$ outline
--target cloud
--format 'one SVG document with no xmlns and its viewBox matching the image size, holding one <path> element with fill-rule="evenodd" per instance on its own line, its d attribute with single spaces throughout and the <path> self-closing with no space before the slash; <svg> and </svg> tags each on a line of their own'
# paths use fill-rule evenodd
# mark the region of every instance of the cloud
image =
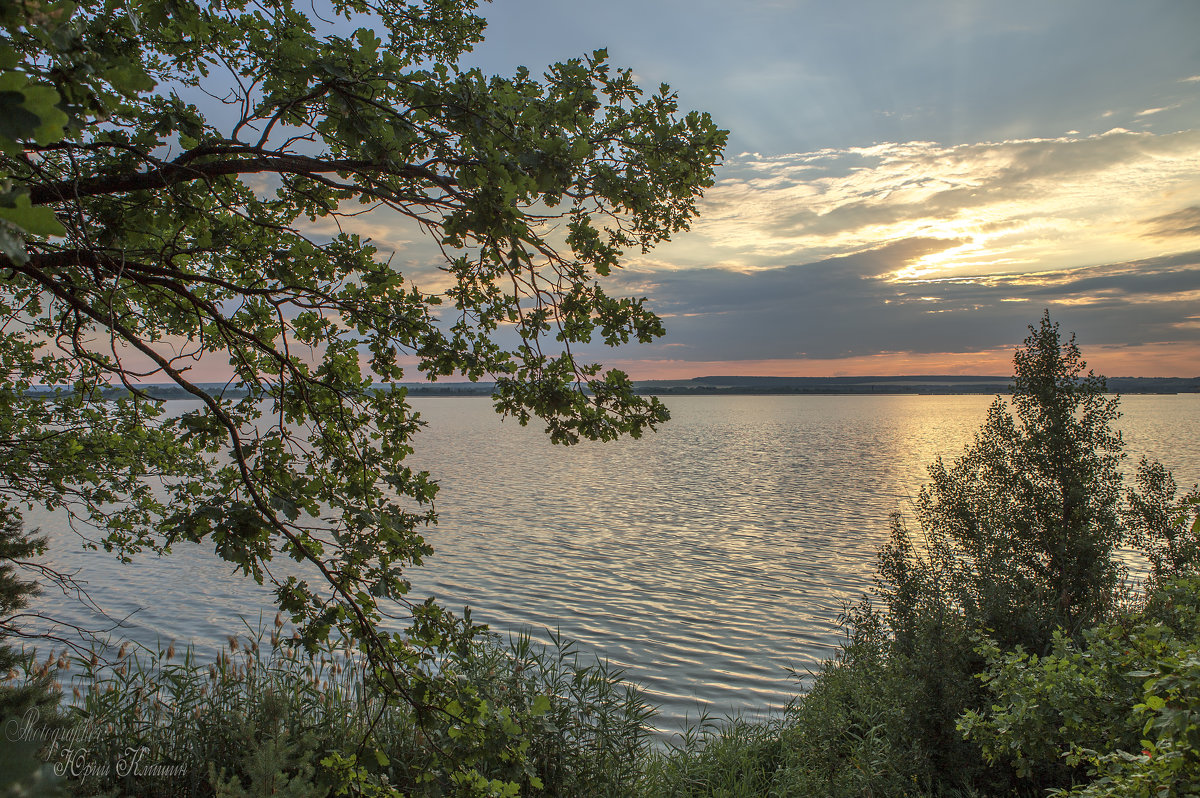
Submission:
<svg viewBox="0 0 1200 798">
<path fill-rule="evenodd" d="M 924 140 L 779 155 L 745 153 L 731 158 L 702 202 L 691 232 L 645 255 L 630 254 L 608 289 L 615 295 L 647 296 L 666 322 L 667 337 L 649 345 L 578 351 L 583 357 L 609 362 L 709 363 L 822 362 L 870 366 L 884 361 L 928 364 L 952 356 L 968 372 L 970 356 L 991 363 L 1004 347 L 1017 343 L 1045 307 L 1083 342 L 1115 352 L 1150 347 L 1200 348 L 1200 129 L 1158 135 L 1116 128 L 1100 135 L 1013 139 L 950 146 Z M 428 242 L 389 222 L 363 231 L 397 250 L 396 266 L 428 290 L 442 288 L 446 276 L 431 269 Z"/>
<path fill-rule="evenodd" d="M 1143 235 L 1142 220 L 1161 215 L 1166 197 L 1176 207 L 1200 201 L 1200 130 L 1159 135 L 1116 128 L 1101 135 L 1000 141 L 949 146 L 919 141 L 767 157 L 749 154 L 732 158 L 704 200 L 692 233 L 655 256 L 691 267 L 719 263 L 746 270 L 852 254 L 887 242 L 918 238 L 954 238 L 962 244 L 909 264 L 909 275 L 972 273 L 1077 266 L 1106 259 L 1135 259 L 1158 253 Z"/>
<path fill-rule="evenodd" d="M 1144 224 L 1151 227 L 1144 235 L 1148 237 L 1165 238 L 1180 236 L 1195 236 L 1200 235 L 1200 205 L 1194 205 L 1175 212 L 1145 220 Z"/>
<path fill-rule="evenodd" d="M 931 279 L 896 279 L 912 261 L 954 247 L 954 240 L 908 239 L 856 254 L 776 269 L 741 273 L 720 269 L 687 269 L 668 272 L 620 274 L 617 289 L 648 296 L 651 304 L 664 318 L 668 333 L 663 341 L 615 355 L 678 361 L 723 361 L 777 359 L 832 359 L 861 358 L 899 352 L 912 354 L 989 352 L 1018 340 L 1046 306 L 1065 329 L 1079 332 L 1080 340 L 1094 346 L 1124 347 L 1188 341 L 1200 345 L 1200 328 L 1192 322 L 1200 316 L 1200 251 L 1165 257 L 1060 270 Z"/>
</svg>

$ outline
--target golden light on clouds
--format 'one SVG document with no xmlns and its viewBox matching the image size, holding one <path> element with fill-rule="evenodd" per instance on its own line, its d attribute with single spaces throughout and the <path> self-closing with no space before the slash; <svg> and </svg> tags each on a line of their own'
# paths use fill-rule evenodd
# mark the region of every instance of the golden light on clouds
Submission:
<svg viewBox="0 0 1200 798">
<path fill-rule="evenodd" d="M 896 273 L 898 278 L 1012 273 L 1033 268 L 1061 268 L 1162 255 L 1163 243 L 1146 237 L 1146 222 L 1200 203 L 1200 130 L 1157 135 L 1117 129 L 1096 136 L 1002 141 L 948 147 L 928 141 L 764 157 L 747 154 L 730 159 L 719 183 L 708 192 L 692 232 L 657 252 L 654 260 L 694 266 L 718 265 L 747 272 L 854 253 L 906 238 L 939 238 L 953 243 L 940 252 L 925 254 Z M 1200 244 L 1200 230 L 1183 230 L 1172 249 Z"/>
<path fill-rule="evenodd" d="M 702 202 L 691 230 L 644 255 L 630 251 L 608 287 L 613 295 L 644 296 L 665 321 L 667 337 L 649 344 L 583 352 L 582 357 L 624 369 L 636 379 L 685 378 L 718 374 L 793 376 L 1008 373 L 1014 345 L 1045 307 L 1079 338 L 1096 370 L 1115 376 L 1200 375 L 1200 347 L 1194 344 L 1200 300 L 1200 130 L 1160 134 L 1115 129 L 1103 134 L 1005 140 L 949 146 L 923 140 L 771 156 L 745 154 L 730 158 Z M 381 254 L 425 291 L 443 291 L 449 283 L 441 253 L 429 237 L 397 220 L 371 216 L 358 219 L 358 231 L 380 244 Z"/>
</svg>

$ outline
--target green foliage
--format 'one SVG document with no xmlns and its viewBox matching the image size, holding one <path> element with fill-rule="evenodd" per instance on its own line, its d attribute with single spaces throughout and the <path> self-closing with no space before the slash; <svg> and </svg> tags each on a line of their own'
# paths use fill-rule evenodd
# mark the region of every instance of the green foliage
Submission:
<svg viewBox="0 0 1200 798">
<path fill-rule="evenodd" d="M 823 664 L 806 693 L 795 698 L 783 714 L 755 723 L 736 718 L 717 723 L 703 717 L 665 750 L 656 752 L 647 760 L 645 785 L 639 795 L 681 798 L 686 796 L 732 798 L 743 796 L 770 796 L 774 798 L 857 798 L 861 796 L 923 796 L 948 792 L 960 783 L 951 772 L 930 775 L 921 745 L 905 722 L 905 702 L 914 698 L 902 692 L 911 688 L 891 667 L 890 641 L 881 616 L 867 601 L 848 608 L 841 620 L 847 637 L 835 656 Z"/>
<path fill-rule="evenodd" d="M 718 796 L 725 798 L 792 794 L 781 792 L 780 770 L 785 748 L 780 738 L 780 725 L 774 722 L 756 723 L 739 718 L 727 718 L 722 723 L 703 717 L 685 731 L 680 740 L 671 742 L 666 750 L 654 752 L 648 759 L 645 784 L 639 795 L 679 798 Z"/>
<path fill-rule="evenodd" d="M 601 663 L 584 664 L 571 644 L 557 641 L 549 648 L 536 647 L 524 635 L 503 646 L 495 636 L 484 636 L 440 662 L 441 692 L 454 698 L 436 711 L 399 700 L 380 687 L 372 665 L 358 652 L 337 647 L 310 654 L 279 634 L 278 625 L 269 640 L 261 633 L 232 639 L 212 665 L 199 664 L 191 651 L 122 649 L 112 664 L 96 658 L 81 660 L 75 681 L 80 697 L 76 721 L 87 732 L 86 755 L 71 786 L 85 794 L 116 790 L 129 796 L 288 795 L 543 795 L 604 796 L 636 794 L 650 746 L 649 709 L 638 692 L 620 681 L 621 674 Z M 135 778 L 119 773 L 115 763 L 142 749 L 141 764 L 152 769 Z M 84 761 L 99 766 L 84 776 Z"/>
<path fill-rule="evenodd" d="M 931 482 L 920 491 L 915 512 L 922 536 L 914 538 L 901 518 L 893 519 L 891 538 L 880 553 L 877 587 L 890 640 L 884 684 L 898 703 L 906 738 L 913 742 L 907 756 L 919 781 L 954 780 L 986 790 L 1006 791 L 1027 763 L 1016 761 L 1017 773 L 986 765 L 976 737 L 964 740 L 955 725 L 961 712 L 980 709 L 987 700 L 975 675 L 986 667 L 976 636 L 984 630 L 995 649 L 987 653 L 1020 651 L 1043 657 L 1068 641 L 1081 642 L 1086 629 L 1114 617 L 1130 599 L 1122 584 L 1123 570 L 1115 554 L 1117 546 L 1137 538 L 1163 540 L 1164 531 L 1150 520 L 1136 524 L 1173 499 L 1173 487 L 1143 499 L 1134 491 L 1128 507 L 1122 506 L 1121 437 L 1109 427 L 1118 416 L 1116 399 L 1104 395 L 1104 380 L 1087 371 L 1073 336 L 1064 343 L 1047 312 L 1015 355 L 1011 405 L 998 397 L 971 446 L 948 467 L 940 458 L 930 468 Z M 1162 467 L 1143 465 L 1142 474 L 1162 477 Z"/>
<path fill-rule="evenodd" d="M 789 706 L 782 735 L 786 755 L 779 781 L 792 786 L 779 794 L 836 798 L 865 795 L 915 795 L 927 792 L 926 765 L 921 747 L 913 741 L 917 731 L 907 725 L 906 708 L 913 703 L 912 685 L 896 671 L 884 618 L 866 599 L 857 606 L 849 607 L 840 620 L 847 636 L 836 656 L 826 662 L 814 678 L 808 691 Z"/>
<path fill-rule="evenodd" d="M 142 550 L 166 553 L 179 542 L 203 542 L 249 577 L 274 583 L 278 601 L 312 649 L 335 627 L 360 643 L 382 685 L 417 706 L 422 724 L 458 703 L 470 721 L 463 738 L 472 741 L 507 722 L 478 696 L 441 693 L 454 683 L 437 677 L 446 654 L 475 635 L 471 625 L 429 604 L 408 603 L 405 571 L 431 553 L 420 532 L 433 519 L 434 480 L 404 463 L 421 423 L 398 381 L 456 375 L 496 381 L 496 407 L 524 423 L 539 417 L 557 443 L 643 433 L 668 417 L 660 402 L 635 395 L 626 375 L 575 359 L 575 348 L 595 340 L 614 345 L 661 336 L 661 323 L 638 298 L 608 296 L 602 283 L 628 250 L 643 251 L 687 228 L 727 138 L 704 113 L 682 112 L 668 87 L 646 94 L 601 51 L 549 67 L 544 76 L 489 77 L 456 63 L 483 35 L 474 0 L 333 0 L 318 9 L 292 0 L 152 0 L 75 4 L 58 0 L 16 0 L 0 9 L 0 510 L 17 516 L 23 504 L 62 509 L 100 531 L 96 543 L 125 559 Z M 423 292 L 349 228 L 368 210 L 440 246 L 446 289 Z M 137 385 L 169 381 L 197 400 L 195 409 L 171 417 Z M 408 605 L 412 623 L 396 634 L 379 631 L 395 600 Z M 223 369 L 232 377 L 221 387 L 203 384 L 194 373 Z M 269 565 L 280 554 L 303 564 L 295 577 Z M 124 385 L 129 395 L 107 402 L 102 388 Z"/>
<path fill-rule="evenodd" d="M 60 711 L 61 685 L 57 679 L 67 666 L 68 654 L 66 650 L 48 655 L 44 661 L 38 662 L 35 651 L 27 650 L 16 656 L 5 646 L 6 666 L 0 676 L 0 798 L 17 798 L 28 796 L 55 796 L 65 794 L 65 783 L 48 760 L 53 753 L 56 736 L 65 733 L 69 726 L 69 719 Z"/>
<path fill-rule="evenodd" d="M 329 793 L 329 787 L 315 783 L 315 765 L 310 761 L 312 740 L 311 736 L 297 740 L 291 739 L 286 731 L 280 731 L 269 737 L 255 737 L 252 733 L 258 730 L 250 727 L 249 750 L 238 764 L 245 777 L 245 782 L 236 776 L 225 777 L 216 773 L 214 766 L 210 763 L 209 778 L 217 798 L 251 798 L 255 796 L 270 795 L 286 798 L 322 798 Z"/>
<path fill-rule="evenodd" d="M 41 719 L 40 728 L 56 728 L 63 723 L 57 712 L 59 697 L 54 681 L 56 657 L 38 666 L 32 652 L 20 653 L 13 648 L 11 641 L 28 633 L 20 612 L 40 590 L 32 579 L 21 579 L 18 570 L 44 551 L 45 538 L 28 536 L 19 521 L 10 515 L 0 518 L 0 742 L 0 796 L 57 795 L 59 781 L 41 756 L 45 750 L 44 741 L 22 731 L 33 717 Z M 17 679 L 21 671 L 25 672 L 27 678 Z"/>
<path fill-rule="evenodd" d="M 879 560 L 881 592 L 901 637 L 907 636 L 906 624 L 935 605 L 961 619 L 966 629 L 985 628 L 1006 649 L 1020 644 L 1035 652 L 1047 651 L 1056 628 L 1077 639 L 1082 630 L 1105 618 L 1117 602 L 1120 570 L 1112 551 L 1128 536 L 1120 521 L 1122 441 L 1109 425 L 1118 417 L 1116 400 L 1104 396 L 1104 379 L 1087 372 L 1073 337 L 1064 344 L 1047 313 L 1016 355 L 1011 414 L 1002 399 L 994 403 L 973 445 L 948 468 L 939 458 L 930 469 L 931 481 L 918 496 L 916 514 L 924 536 L 924 552 L 918 551 L 901 525 Z"/>
<path fill-rule="evenodd" d="M 0 518 L 0 673 L 5 673 L 14 667 L 18 659 L 17 653 L 9 646 L 7 639 L 23 631 L 17 612 L 28 606 L 29 600 L 40 591 L 35 580 L 20 578 L 18 569 L 45 551 L 45 539 L 30 537 L 16 518 L 5 516 Z M 0 710 L 6 708 L 0 703 Z"/>
<path fill-rule="evenodd" d="M 1128 796 L 1191 795 L 1200 787 L 1200 616 L 1200 579 L 1194 576 L 1165 582 L 1142 613 L 1123 623 L 1101 625 L 1087 632 L 1080 643 L 1059 634 L 1050 654 L 1040 657 L 1020 651 L 1004 652 L 988 640 L 982 646 L 989 665 L 981 678 L 989 694 L 990 708 L 965 712 L 959 728 L 979 742 L 988 761 L 1011 761 L 1020 777 L 1035 787 L 1061 786 L 1057 794 L 1079 796 L 1119 795 Z"/>
<path fill-rule="evenodd" d="M 44 75 L 38 64 L 30 63 L 7 37 L 0 39 L 0 156 L 22 157 L 24 141 L 47 147 L 65 138 L 70 120 L 64 98 Z M 0 161 L 0 256 L 23 262 L 28 259 L 23 240 L 26 235 L 61 236 L 66 232 L 51 208 L 32 205 L 27 187 L 13 181 L 14 173 L 5 159 Z M 37 35 L 59 55 L 66 55 L 73 40 L 63 22 L 72 13 L 73 5 L 65 3 L 48 3 L 37 0 L 15 0 L 0 10 L 0 29 L 10 33 L 23 29 Z M 73 59 L 78 66 L 86 62 L 77 57 Z"/>
<path fill-rule="evenodd" d="M 1126 522 L 1131 532 L 1131 543 L 1146 555 L 1150 568 L 1148 586 L 1151 591 L 1155 589 L 1174 576 L 1200 569 L 1200 488 L 1195 488 L 1185 496 L 1176 500 L 1176 485 L 1170 473 L 1160 463 L 1151 463 L 1142 458 L 1136 476 L 1137 490 L 1129 492 Z"/>
<path fill-rule="evenodd" d="M 623 672 L 600 660 L 586 664 L 575 644 L 553 633 L 549 647 L 534 646 L 526 633 L 511 639 L 503 661 L 478 660 L 472 680 L 496 683 L 492 689 L 503 695 L 533 696 L 532 702 L 521 707 L 532 716 L 530 731 L 523 737 L 529 744 L 524 753 L 534 768 L 527 774 L 530 785 L 541 784 L 547 794 L 599 797 L 632 793 L 640 783 L 644 761 L 652 746 L 651 729 L 654 710 L 637 688 L 625 682 Z"/>
</svg>

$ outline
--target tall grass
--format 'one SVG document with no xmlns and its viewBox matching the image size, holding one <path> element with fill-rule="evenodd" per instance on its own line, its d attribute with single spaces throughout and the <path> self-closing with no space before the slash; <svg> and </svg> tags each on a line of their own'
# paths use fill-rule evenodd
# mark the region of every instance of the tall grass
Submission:
<svg viewBox="0 0 1200 798">
<path fill-rule="evenodd" d="M 418 719 L 417 710 L 380 691 L 365 660 L 354 651 L 334 645 L 310 654 L 281 636 L 278 618 L 274 629 L 231 635 L 214 662 L 201 663 L 191 649 L 124 645 L 108 663 L 96 655 L 76 658 L 72 683 L 75 701 L 69 712 L 84 732 L 73 746 L 46 751 L 53 761 L 68 763 L 68 782 L 77 794 L 118 794 L 151 798 L 280 794 L 311 797 L 332 794 L 342 785 L 346 762 L 353 762 L 366 784 L 381 794 L 440 795 L 460 789 L 450 773 L 430 772 L 430 750 L 453 751 L 457 739 L 452 716 L 437 713 Z M 505 641 L 491 634 L 437 676 L 461 682 L 490 705 L 505 722 L 518 724 L 524 761 L 515 763 L 506 748 L 482 743 L 471 750 L 472 766 L 485 776 L 519 784 L 522 794 L 585 796 L 635 795 L 642 790 L 643 766 L 651 751 L 653 710 L 637 689 L 623 682 L 621 672 L 600 661 L 586 661 L 573 644 L 552 636 L 552 644 L 540 647 L 524 633 Z"/>
</svg>

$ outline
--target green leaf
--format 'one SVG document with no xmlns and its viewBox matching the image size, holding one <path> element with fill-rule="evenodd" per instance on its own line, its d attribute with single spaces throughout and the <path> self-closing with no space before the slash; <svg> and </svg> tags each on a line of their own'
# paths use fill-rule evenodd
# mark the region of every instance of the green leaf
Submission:
<svg viewBox="0 0 1200 798">
<path fill-rule="evenodd" d="M 27 192 L 8 197 L 8 204 L 0 204 L 0 218 L 28 233 L 35 235 L 48 235 L 62 236 L 67 233 L 55 216 L 51 208 L 43 206 L 33 207 Z"/>
<path fill-rule="evenodd" d="M 0 150 L 12 154 L 20 153 L 20 141 L 31 140 L 40 145 L 46 145 L 62 139 L 70 117 L 57 106 L 62 99 L 52 86 L 30 82 L 29 77 L 18 71 L 0 72 Z"/>
</svg>

